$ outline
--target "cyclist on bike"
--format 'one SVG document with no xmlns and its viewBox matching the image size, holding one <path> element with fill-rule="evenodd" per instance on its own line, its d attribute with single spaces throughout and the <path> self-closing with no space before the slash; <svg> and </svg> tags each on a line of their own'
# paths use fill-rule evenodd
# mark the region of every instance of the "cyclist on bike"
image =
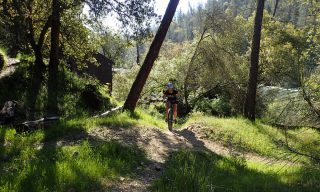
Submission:
<svg viewBox="0 0 320 192">
<path fill-rule="evenodd" d="M 177 116 L 177 103 L 178 105 L 177 97 L 179 93 L 178 92 L 175 88 L 174 90 L 174 86 L 172 82 L 169 82 L 166 87 L 166 90 L 164 91 L 164 95 L 167 99 L 166 106 L 166 123 L 168 120 L 168 115 L 167 113 L 170 106 L 170 102 L 173 106 L 173 110 L 174 122 L 176 122 Z"/>
</svg>

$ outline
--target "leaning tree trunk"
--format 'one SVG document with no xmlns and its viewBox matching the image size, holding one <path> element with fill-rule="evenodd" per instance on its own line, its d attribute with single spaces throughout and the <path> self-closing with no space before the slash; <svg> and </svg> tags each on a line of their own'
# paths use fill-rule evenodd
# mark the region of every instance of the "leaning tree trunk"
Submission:
<svg viewBox="0 0 320 192">
<path fill-rule="evenodd" d="M 260 44 L 261 34 L 263 15 L 264 5 L 264 1 L 266 0 L 258 0 L 257 7 L 256 15 L 255 17 L 254 32 L 252 45 L 251 60 L 249 79 L 247 90 L 246 101 L 245 103 L 244 114 L 245 117 L 252 121 L 255 121 L 256 115 L 256 109 L 255 111 L 256 105 L 256 101 L 257 83 L 258 79 L 259 61 Z"/>
<path fill-rule="evenodd" d="M 132 86 L 124 105 L 124 110 L 134 111 L 135 109 L 141 93 L 155 61 L 159 54 L 160 49 L 165 38 L 168 30 L 172 21 L 174 15 L 179 2 L 179 0 L 170 0 L 165 14 L 155 37 L 151 45 L 147 55 L 141 68 Z"/>
<path fill-rule="evenodd" d="M 140 42 L 136 41 L 136 55 L 137 53 L 136 61 L 137 65 L 140 65 L 140 48 L 139 43 Z"/>
<path fill-rule="evenodd" d="M 57 115 L 58 113 L 58 80 L 57 76 L 59 63 L 59 46 L 60 24 L 60 4 L 59 0 L 53 0 L 52 3 L 52 16 L 51 37 L 51 47 L 50 54 L 49 71 L 48 88 L 47 115 Z"/>
</svg>

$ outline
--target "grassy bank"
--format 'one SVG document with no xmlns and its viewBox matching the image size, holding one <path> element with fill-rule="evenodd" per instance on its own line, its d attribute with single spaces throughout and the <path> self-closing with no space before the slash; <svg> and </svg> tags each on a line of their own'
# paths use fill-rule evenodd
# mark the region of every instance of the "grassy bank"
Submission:
<svg viewBox="0 0 320 192">
<path fill-rule="evenodd" d="M 93 138 L 93 141 L 82 141 L 80 145 L 72 146 L 63 146 L 59 147 L 56 142 L 62 137 L 71 136 L 77 134 L 87 134 L 87 131 L 95 126 L 102 125 L 122 126 L 137 125 L 138 119 L 128 118 L 130 117 L 126 114 L 93 120 L 75 120 L 63 122 L 47 130 L 41 130 L 31 133 L 17 135 L 13 129 L 1 128 L 1 158 L 0 191 L 66 191 L 72 189 L 79 191 L 87 191 L 105 189 L 104 183 L 108 183 L 108 180 L 116 179 L 120 176 L 131 176 L 134 168 L 141 162 L 146 160 L 144 152 L 136 148 L 125 147 L 113 141 L 111 142 L 100 141 Z"/>
<path fill-rule="evenodd" d="M 66 191 L 70 190 L 81 191 L 91 191 L 108 190 L 109 184 L 121 177 L 135 177 L 135 168 L 143 162 L 148 161 L 144 151 L 133 146 L 124 146 L 116 141 L 104 140 L 89 135 L 90 130 L 99 127 L 115 127 L 128 128 L 151 127 L 166 128 L 165 122 L 161 119 L 149 114 L 144 110 L 139 109 L 136 113 L 116 113 L 112 116 L 101 118 L 85 118 L 69 120 L 64 120 L 52 127 L 35 131 L 30 133 L 18 134 L 11 128 L 0 127 L 0 191 Z M 295 165 L 271 164 L 247 161 L 239 157 L 223 157 L 214 153 L 194 151 L 178 151 L 171 154 L 166 162 L 163 174 L 152 186 L 151 191 L 300 191 L 319 191 L 320 184 L 318 180 L 320 173 L 319 167 L 311 164 L 307 166 L 302 165 L 301 162 L 310 162 L 308 158 L 295 157 L 300 164 Z M 284 158 L 283 154 L 289 157 L 288 160 L 292 160 L 287 150 L 274 141 L 284 139 L 284 131 L 259 123 L 254 124 L 240 118 L 224 118 L 206 117 L 199 114 L 194 114 L 183 127 L 192 124 L 200 124 L 207 135 L 208 139 L 212 139 L 227 145 L 231 144 L 250 152 L 254 152 L 264 156 Z M 288 131 L 288 142 L 295 143 L 295 147 L 306 153 L 312 150 L 318 150 L 316 141 L 320 135 L 311 129 L 303 128 L 295 130 Z M 312 143 L 315 148 L 306 147 L 306 142 L 310 147 Z M 61 140 L 68 142 L 61 144 Z"/>
<path fill-rule="evenodd" d="M 156 119 L 140 110 L 139 110 L 133 114 L 127 113 L 115 114 L 111 116 L 103 118 L 78 119 L 63 121 L 58 124 L 48 128 L 24 134 L 16 134 L 15 130 L 11 128 L 0 127 L 0 191 L 66 191 L 70 190 L 81 191 L 98 191 L 102 189 L 107 190 L 109 181 L 123 177 L 134 177 L 134 169 L 142 162 L 147 160 L 144 151 L 137 148 L 123 146 L 115 141 L 102 141 L 98 138 L 93 138 L 87 134 L 89 130 L 101 126 L 124 127 L 164 127 L 165 123 L 160 119 Z M 88 136 L 89 140 L 80 139 L 80 144 L 61 145 L 58 141 L 76 139 L 77 135 L 82 135 L 84 139 Z"/>
<path fill-rule="evenodd" d="M 242 118 L 220 118 L 203 116 L 202 114 L 194 114 L 185 125 L 194 124 L 200 124 L 207 138 L 221 143 L 226 146 L 231 146 L 240 150 L 256 153 L 265 156 L 302 162 L 309 162 L 309 159 L 302 156 L 296 156 L 289 153 L 287 149 L 287 144 L 292 148 L 306 154 L 318 157 L 320 153 L 320 132 L 316 130 L 308 128 L 302 128 L 291 130 L 279 129 L 259 122 L 253 123 Z"/>
<path fill-rule="evenodd" d="M 288 191 L 292 192 L 297 191 L 313 191 L 315 192 L 320 190 L 320 183 L 318 179 L 320 176 L 320 169 L 310 168 L 304 168 L 296 166 L 287 167 L 282 170 L 282 165 L 275 165 L 271 166 L 255 162 L 244 162 L 238 161 L 232 158 L 225 158 L 213 153 L 196 152 L 186 151 L 180 151 L 172 154 L 167 163 L 167 169 L 162 175 L 160 179 L 156 181 L 152 187 L 152 191 L 171 192 L 192 192 L 197 191 L 201 192 L 218 191 L 237 191 L 241 192 L 254 191 L 279 191 L 283 192 Z"/>
<path fill-rule="evenodd" d="M 111 180 L 116 179 L 120 176 L 131 176 L 135 167 L 145 160 L 144 152 L 133 148 L 125 147 L 115 142 L 106 142 L 94 144 L 84 141 L 78 146 L 73 146 L 57 147 L 52 144 L 45 145 L 41 148 L 30 145 L 24 145 L 20 147 L 16 145 L 11 148 L 6 147 L 7 160 L 1 162 L 0 187 L 0 191 L 66 191 L 70 190 L 81 191 L 96 191 L 107 188 L 104 183 Z"/>
</svg>

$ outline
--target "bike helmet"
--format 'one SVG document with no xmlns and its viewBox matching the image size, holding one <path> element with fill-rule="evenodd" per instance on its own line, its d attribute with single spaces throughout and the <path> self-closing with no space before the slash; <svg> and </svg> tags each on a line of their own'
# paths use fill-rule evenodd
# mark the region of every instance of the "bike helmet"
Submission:
<svg viewBox="0 0 320 192">
<path fill-rule="evenodd" d="M 168 83 L 167 85 L 167 89 L 173 89 L 174 87 L 173 83 Z"/>
</svg>

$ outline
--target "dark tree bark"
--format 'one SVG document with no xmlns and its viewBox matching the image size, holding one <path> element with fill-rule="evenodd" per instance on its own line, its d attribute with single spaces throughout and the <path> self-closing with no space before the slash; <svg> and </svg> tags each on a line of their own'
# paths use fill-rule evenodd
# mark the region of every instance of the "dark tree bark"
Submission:
<svg viewBox="0 0 320 192">
<path fill-rule="evenodd" d="M 138 42 L 136 42 L 136 52 L 137 56 L 136 59 L 137 65 L 140 65 L 140 47 Z"/>
<path fill-rule="evenodd" d="M 47 115 L 57 115 L 58 113 L 58 77 L 57 77 L 59 62 L 59 47 L 60 25 L 60 16 L 61 12 L 60 5 L 60 0 L 53 0 L 52 3 L 52 16 L 51 37 L 51 47 L 50 54 L 49 71 L 48 88 Z"/>
<path fill-rule="evenodd" d="M 251 62 L 249 76 L 249 81 L 248 83 L 246 99 L 244 109 L 244 116 L 250 120 L 255 122 L 256 115 L 255 111 L 256 105 L 256 97 L 259 66 L 260 41 L 261 37 L 262 22 L 263 18 L 264 4 L 265 0 L 258 0 L 257 7 L 256 15 L 255 17 L 254 32 L 252 46 L 251 58 Z"/>
<path fill-rule="evenodd" d="M 171 23 L 177 7 L 179 3 L 179 0 L 170 0 L 165 14 L 160 25 L 156 35 L 151 45 L 143 64 L 132 86 L 124 105 L 124 110 L 128 110 L 133 112 L 135 109 L 141 93 L 155 61 L 159 54 L 160 49 L 168 31 L 169 27 Z"/>
<path fill-rule="evenodd" d="M 275 17 L 278 6 L 280 0 L 276 0 L 275 6 L 273 14 L 273 17 Z"/>
<path fill-rule="evenodd" d="M 32 119 L 31 120 L 35 119 L 35 106 L 38 95 L 40 91 L 41 85 L 44 79 L 44 75 L 46 68 L 45 63 L 44 65 L 42 50 L 45 39 L 45 37 L 48 31 L 51 26 L 51 16 L 49 16 L 43 28 L 42 29 L 37 43 L 35 40 L 34 27 L 33 21 L 31 17 L 27 18 L 28 34 L 28 40 L 34 52 L 35 58 L 34 66 L 32 66 L 31 73 L 31 78 L 30 82 L 28 86 L 27 95 L 27 100 L 28 106 L 30 110 L 28 114 L 28 119 Z M 28 6 L 29 11 L 32 12 L 32 7 L 30 3 Z"/>
</svg>

